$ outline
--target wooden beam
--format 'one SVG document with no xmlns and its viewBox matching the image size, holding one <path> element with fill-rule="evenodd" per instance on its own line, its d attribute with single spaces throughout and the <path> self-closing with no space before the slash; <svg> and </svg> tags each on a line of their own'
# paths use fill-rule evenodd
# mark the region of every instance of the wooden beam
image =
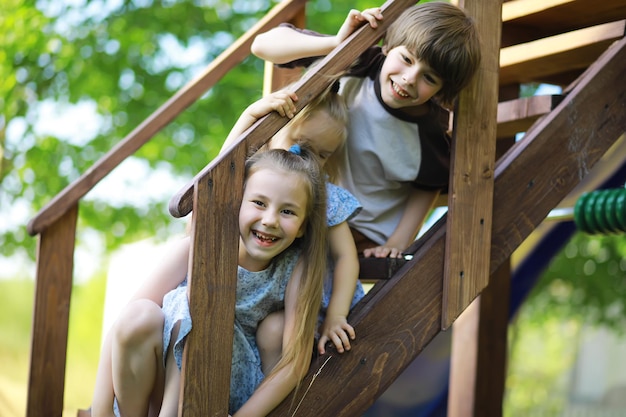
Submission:
<svg viewBox="0 0 626 417">
<path fill-rule="evenodd" d="M 186 342 L 182 373 L 181 400 L 178 414 L 183 417 L 227 416 L 230 381 L 237 263 L 237 247 L 239 232 L 236 213 L 241 201 L 245 160 L 250 148 L 260 146 L 288 121 L 274 112 L 255 123 L 228 149 L 217 157 L 194 178 L 192 184 L 184 187 L 170 202 L 170 211 L 173 215 L 184 216 L 193 210 L 192 225 L 193 230 L 192 251 L 190 258 L 189 297 L 190 312 L 194 327 Z M 325 74 L 335 72 L 350 65 L 359 54 L 377 40 L 388 26 L 414 0 L 396 0 L 389 5 L 385 12 L 388 21 L 375 30 L 366 25 L 349 37 L 341 46 L 326 57 L 316 71 L 309 72 L 293 87 L 298 97 L 298 110 L 330 84 Z M 220 344 L 215 341 L 216 333 L 220 338 Z"/>
<path fill-rule="evenodd" d="M 594 3 L 590 10 L 590 2 L 575 0 L 513 0 L 503 3 L 503 11 L 502 46 L 509 46 L 539 39 L 558 34 L 615 21 L 626 18 L 626 3 L 622 0 L 607 0 Z"/>
<path fill-rule="evenodd" d="M 388 27 L 405 9 L 414 4 L 415 0 L 393 0 L 384 4 L 381 9 L 385 17 L 375 30 L 368 25 L 363 26 L 346 39 L 316 66 L 316 70 L 308 72 L 292 87 L 299 99 L 296 104 L 297 111 L 301 110 L 308 102 L 319 95 L 330 83 L 330 78 L 325 74 L 339 74 L 354 62 L 361 53 L 380 39 Z M 256 149 L 263 144 L 288 122 L 287 118 L 280 117 L 275 111 L 257 122 L 245 132 L 241 136 L 233 146 L 239 146 L 243 144 L 248 149 Z M 194 180 L 184 186 L 170 201 L 169 209 L 171 214 L 176 217 L 183 217 L 191 211 L 193 202 L 192 197 Z M 219 156 L 202 170 L 195 178 L 201 177 L 221 162 Z"/>
<path fill-rule="evenodd" d="M 42 232 L 70 209 L 101 180 L 123 161 L 130 156 L 179 115 L 183 111 L 203 95 L 227 73 L 250 54 L 250 47 L 254 38 L 260 33 L 264 32 L 288 19 L 305 5 L 306 0 L 290 0 L 279 3 L 262 19 L 208 65 L 204 72 L 188 83 L 165 103 L 155 111 L 120 142 L 95 163 L 91 168 L 59 193 L 30 220 L 27 226 L 28 233 L 33 236 Z"/>
<path fill-rule="evenodd" d="M 505 23 L 517 19 L 540 13 L 541 12 L 569 3 L 573 3 L 577 0 L 515 0 L 504 2 L 502 9 L 502 22 Z"/>
<path fill-rule="evenodd" d="M 537 127 L 498 161 L 496 169 L 493 224 L 491 246 L 491 273 L 495 272 L 553 208 L 580 182 L 599 159 L 622 134 L 626 123 L 626 98 L 622 82 L 626 76 L 626 40 L 622 40 L 606 52 L 557 108 L 538 123 Z M 412 361 L 439 331 L 441 319 L 442 281 L 446 222 L 445 218 L 432 227 L 423 240 L 416 242 L 417 250 L 413 259 L 398 271 L 392 279 L 374 287 L 374 292 L 357 305 L 348 320 L 355 326 L 358 336 L 351 351 L 340 355 L 333 352 L 316 359 L 295 398 L 291 396 L 269 415 L 273 417 L 288 415 L 297 404 L 299 417 L 336 416 L 361 416 Z"/>
<path fill-rule="evenodd" d="M 490 283 L 481 294 L 461 315 L 452 328 L 452 347 L 450 381 L 448 400 L 448 416 L 501 417 L 506 375 L 507 339 L 509 311 L 510 278 L 510 264 L 506 262 L 490 277 Z"/>
<path fill-rule="evenodd" d="M 183 417 L 218 416 L 227 416 L 230 381 L 235 299 L 237 280 L 239 229 L 237 215 L 243 192 L 243 181 L 246 156 L 244 147 L 239 147 L 224 158 L 223 163 L 196 181 L 194 188 L 194 202 L 192 220 L 192 236 L 189 273 L 189 304 L 193 327 L 185 345 L 182 373 L 181 396 L 179 415 Z"/>
<path fill-rule="evenodd" d="M 527 131 L 530 126 L 540 118 L 548 113 L 563 99 L 563 95 L 543 95 L 506 101 L 498 103 L 497 124 L 497 139 L 514 136 L 518 133 Z"/>
<path fill-rule="evenodd" d="M 554 36 L 522 44 L 502 48 L 500 52 L 500 85 L 513 83 L 542 82 L 545 78 L 574 70 L 582 71 L 595 61 L 609 45 L 623 37 L 626 27 L 626 21 L 622 20 Z"/>
<path fill-rule="evenodd" d="M 473 81 L 460 95 L 454 118 L 450 187 L 448 198 L 448 214 L 443 304 L 442 328 L 446 329 L 480 292 L 487 285 L 489 277 L 489 244 L 491 232 L 492 203 L 496 140 L 496 121 L 498 101 L 498 57 L 501 22 L 501 0 L 468 1 L 461 5 L 476 22 L 482 44 L 482 59 L 480 68 Z"/>
<path fill-rule="evenodd" d="M 75 236 L 79 205 L 75 205 L 39 236 L 36 284 L 31 344 L 30 368 L 26 417 L 62 416 L 63 406 L 67 342 L 74 256 Z"/>
</svg>

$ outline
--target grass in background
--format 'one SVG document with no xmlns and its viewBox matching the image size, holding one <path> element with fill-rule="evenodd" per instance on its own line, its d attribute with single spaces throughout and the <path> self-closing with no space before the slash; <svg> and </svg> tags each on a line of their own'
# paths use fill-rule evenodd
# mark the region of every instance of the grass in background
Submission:
<svg viewBox="0 0 626 417">
<path fill-rule="evenodd" d="M 31 336 L 34 295 L 34 281 L 30 279 L 0 280 L 0 361 L 2 368 L 0 375 L 0 417 L 23 417 L 26 412 L 26 403 L 28 386 Z M 64 416 L 76 416 L 77 408 L 87 408 L 91 400 L 99 356 L 104 299 L 107 278 L 103 275 L 80 285 L 74 286 L 71 300 L 64 405 Z"/>
</svg>

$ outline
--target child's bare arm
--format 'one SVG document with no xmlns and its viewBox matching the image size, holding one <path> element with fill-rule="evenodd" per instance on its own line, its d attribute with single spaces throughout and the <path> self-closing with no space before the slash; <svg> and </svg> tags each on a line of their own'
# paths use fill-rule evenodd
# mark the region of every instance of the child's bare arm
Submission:
<svg viewBox="0 0 626 417">
<path fill-rule="evenodd" d="M 338 32 L 335 36 L 319 36 L 303 33 L 284 26 L 277 27 L 257 36 L 253 42 L 251 49 L 252 53 L 262 59 L 278 64 L 290 62 L 301 58 L 327 55 L 357 29 L 365 23 L 369 23 L 371 27 L 376 28 L 379 20 L 383 18 L 379 8 L 373 8 L 362 11 L 351 10 Z"/>
<path fill-rule="evenodd" d="M 298 369 L 305 375 L 310 365 L 310 355 L 301 355 L 299 363 L 292 363 L 286 365 L 274 374 L 267 377 L 238 411 L 232 417 L 257 417 L 266 416 L 273 409 L 291 392 L 298 382 Z M 283 332 L 283 346 L 294 340 L 296 333 L 296 309 L 302 271 L 302 265 L 299 263 L 295 268 L 285 292 L 285 324 Z M 311 339 L 315 336 L 311 334 Z"/>
<path fill-rule="evenodd" d="M 402 252 L 414 241 L 429 212 L 432 208 L 439 192 L 433 191 L 425 191 L 415 189 L 412 193 L 408 200 L 402 217 L 395 230 L 384 245 L 364 250 L 362 254 L 366 257 L 392 257 L 397 258 L 402 256 Z"/>
<path fill-rule="evenodd" d="M 242 134 L 258 120 L 273 111 L 277 112 L 284 117 L 293 118 L 296 110 L 295 102 L 297 101 L 297 96 L 293 92 L 286 90 L 281 90 L 270 94 L 258 100 L 247 107 L 240 116 L 227 137 L 220 151 L 220 153 L 226 149 Z"/>
<path fill-rule="evenodd" d="M 358 254 L 347 221 L 331 228 L 329 232 L 329 244 L 334 263 L 333 280 L 333 288 L 325 319 L 320 332 L 321 336 L 318 345 L 319 354 L 325 354 L 325 344 L 330 341 L 334 344 L 338 352 L 342 353 L 346 350 L 350 350 L 350 340 L 354 340 L 356 336 L 353 327 L 347 322 L 347 318 L 355 291 L 359 270 Z"/>
</svg>

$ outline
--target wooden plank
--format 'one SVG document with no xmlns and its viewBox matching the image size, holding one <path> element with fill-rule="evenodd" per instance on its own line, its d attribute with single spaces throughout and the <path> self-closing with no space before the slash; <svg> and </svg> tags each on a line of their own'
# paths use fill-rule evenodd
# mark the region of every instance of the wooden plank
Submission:
<svg viewBox="0 0 626 417">
<path fill-rule="evenodd" d="M 215 59 L 201 74 L 187 84 L 153 113 L 106 154 L 101 158 L 87 171 L 58 194 L 31 219 L 27 226 L 28 233 L 33 236 L 40 233 L 74 205 L 101 180 L 124 160 L 135 152 L 144 144 L 213 86 L 229 71 L 249 55 L 252 42 L 257 35 L 268 30 L 281 22 L 288 20 L 306 4 L 306 0 L 291 0 L 280 2 L 263 18 Z"/>
<path fill-rule="evenodd" d="M 608 0 L 594 3 L 578 0 L 513 0 L 504 3 L 502 12 L 503 28 L 503 45 L 508 46 L 562 33 L 619 20 L 626 18 L 626 3 L 622 0 Z"/>
<path fill-rule="evenodd" d="M 446 329 L 489 282 L 489 245 L 491 230 L 493 178 L 495 159 L 498 94 L 498 56 L 500 36 L 501 0 L 486 1 L 468 1 L 461 5 L 475 20 L 482 43 L 482 59 L 481 66 L 472 83 L 461 93 L 454 118 L 454 124 L 448 214 L 444 284 L 442 328 Z"/>
<path fill-rule="evenodd" d="M 510 274 L 509 263 L 507 262 L 490 276 L 489 284 L 454 324 L 451 349 L 451 363 L 448 398 L 448 416 L 464 416 L 501 417 L 506 369 L 508 317 L 509 317 L 508 304 L 510 297 Z M 497 141 L 496 154 L 499 158 L 516 142 L 513 137 Z M 499 91 L 499 97 L 516 97 L 519 93 L 519 88 L 504 88 Z M 507 282 L 500 282 L 503 278 Z M 475 302 L 479 307 L 475 307 Z"/>
<path fill-rule="evenodd" d="M 484 417 L 501 417 L 504 397 L 508 354 L 507 345 L 509 318 L 509 307 L 511 278 L 510 261 L 506 261 L 490 276 L 490 283 L 480 295 L 480 319 L 478 331 L 478 346 L 476 382 L 474 409 L 474 415 Z"/>
<path fill-rule="evenodd" d="M 181 402 L 178 415 L 186 417 L 223 416 L 228 415 L 228 404 L 230 381 L 235 297 L 237 281 L 238 247 L 239 238 L 238 211 L 242 197 L 244 168 L 246 156 L 242 146 L 223 159 L 223 163 L 197 181 L 194 190 L 194 203 L 192 221 L 192 251 L 190 255 L 190 266 L 189 299 L 193 328 L 186 342 L 182 371 Z"/>
<path fill-rule="evenodd" d="M 496 166 L 493 225 L 490 273 L 494 273 L 539 223 L 584 177 L 598 160 L 622 134 L 626 123 L 626 96 L 621 82 L 626 75 L 626 41 L 622 40 L 607 51 L 558 107 L 542 120 L 537 127 L 503 157 Z M 349 318 L 359 335 L 350 352 L 340 355 L 332 352 L 316 360 L 296 397 L 288 397 L 270 416 L 292 415 L 292 405 L 297 403 L 299 417 L 336 416 L 360 416 L 422 350 L 438 332 L 441 315 L 443 260 L 446 223 L 445 218 L 433 227 L 424 241 L 416 243 L 419 247 L 413 259 L 391 279 L 376 287 L 355 309 Z"/>
<path fill-rule="evenodd" d="M 450 377 L 448 397 L 448 417 L 470 417 L 474 416 L 475 397 L 478 360 L 478 336 L 480 317 L 481 296 L 479 296 L 468 306 L 456 320 L 452 329 L 451 358 Z"/>
<path fill-rule="evenodd" d="M 521 132 L 526 132 L 530 126 L 540 118 L 551 111 L 562 99 L 563 95 L 541 95 L 536 96 L 506 101 L 498 103 L 497 122 L 497 131 L 496 136 L 498 139 L 511 137 Z"/>
<path fill-rule="evenodd" d="M 506 374 L 507 338 L 509 310 L 510 276 L 510 264 L 506 262 L 490 277 L 490 283 L 481 294 L 459 317 L 453 326 L 450 380 L 448 400 L 448 416 L 464 416 L 501 417 Z"/>
<path fill-rule="evenodd" d="M 526 236 L 568 192 L 571 184 L 580 182 L 598 159 L 607 150 L 603 140 L 614 140 L 624 132 L 626 100 L 623 81 L 626 76 L 626 39 L 622 39 L 610 47 L 586 73 L 558 106 L 549 114 L 535 125 L 530 133 L 499 161 L 496 170 L 501 186 L 497 192 L 501 193 L 494 207 L 494 212 L 502 213 L 497 221 L 507 224 L 492 242 L 492 262 L 502 263 L 520 242 L 519 236 Z M 565 163 L 555 164 L 550 154 L 560 154 Z M 521 176 L 513 178 L 509 172 L 516 172 Z M 520 158 L 522 154 L 532 156 Z"/>
<path fill-rule="evenodd" d="M 299 99 L 296 105 L 298 111 L 330 84 L 330 78 L 325 74 L 338 74 L 352 64 L 363 51 L 378 41 L 387 28 L 406 8 L 415 4 L 414 0 L 389 0 L 381 8 L 385 18 L 375 30 L 367 24 L 356 31 L 323 59 L 319 63 L 315 71 L 309 71 L 294 85 L 293 89 Z M 275 112 L 273 112 L 256 122 L 251 128 L 244 132 L 233 146 L 238 146 L 243 142 L 248 149 L 255 149 L 264 143 L 289 121 L 281 117 Z M 191 211 L 192 205 L 192 192 L 194 180 L 187 184 L 171 199 L 169 207 L 170 213 L 176 217 L 183 217 Z M 211 169 L 219 160 L 213 160 L 198 176 Z"/>
<path fill-rule="evenodd" d="M 61 417 L 63 410 L 63 402 L 69 313 L 71 293 L 75 238 L 78 210 L 78 206 L 74 205 L 60 218 L 41 234 L 38 244 L 36 284 L 31 346 L 30 368 L 26 417 L 52 416 Z"/>
<path fill-rule="evenodd" d="M 576 70 L 581 72 L 597 59 L 609 45 L 623 37 L 626 27 L 626 20 L 600 25 L 526 43 L 502 48 L 500 52 L 500 84 L 535 82 L 541 82 L 547 78 L 565 72 Z"/>
</svg>

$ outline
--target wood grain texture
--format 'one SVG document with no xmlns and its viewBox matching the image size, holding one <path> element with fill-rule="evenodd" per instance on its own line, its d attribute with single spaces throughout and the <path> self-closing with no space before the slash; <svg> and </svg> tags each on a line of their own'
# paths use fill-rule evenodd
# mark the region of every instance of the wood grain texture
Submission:
<svg viewBox="0 0 626 417">
<path fill-rule="evenodd" d="M 316 70 L 308 72 L 293 86 L 293 90 L 299 98 L 296 104 L 298 112 L 332 82 L 332 75 L 339 74 L 355 61 L 360 54 L 380 39 L 387 27 L 408 7 L 416 3 L 411 0 L 396 0 L 386 2 L 381 8 L 385 18 L 375 30 L 367 25 L 362 27 L 355 32 L 317 64 Z M 244 143 L 247 149 L 255 149 L 267 141 L 281 128 L 287 123 L 289 119 L 280 117 L 275 111 L 260 120 L 240 136 L 234 146 Z M 169 207 L 170 213 L 176 217 L 183 217 L 191 211 L 192 201 L 192 188 L 193 180 L 186 185 L 171 199 Z M 217 161 L 209 164 L 199 175 L 211 169 Z"/>
<path fill-rule="evenodd" d="M 454 118 L 454 128 L 450 182 L 450 190 L 448 194 L 448 214 L 446 248 L 446 263 L 444 269 L 444 289 L 442 327 L 446 329 L 488 283 L 493 187 L 493 179 L 495 160 L 498 96 L 498 80 L 501 0 L 480 1 L 467 1 L 460 5 L 475 19 L 481 40 L 482 58 L 481 65 L 473 81 L 460 95 Z"/>
<path fill-rule="evenodd" d="M 70 303 L 71 295 L 75 236 L 78 212 L 78 206 L 74 205 L 39 237 L 38 257 L 31 346 L 30 367 L 26 417 L 39 417 L 44 416 L 61 417 L 63 410 L 65 372 Z"/>
<path fill-rule="evenodd" d="M 626 41 L 622 40 L 599 59 L 563 102 L 540 122 L 540 128 L 536 128 L 497 162 L 494 188 L 494 214 L 492 229 L 490 274 L 496 271 L 553 208 L 582 180 L 596 162 L 622 134 L 626 125 L 626 91 L 616 88 L 626 75 Z M 295 399 L 287 398 L 270 416 L 293 416 L 292 403 L 299 404 L 297 417 L 340 416 L 360 416 L 438 333 L 441 314 L 443 259 L 446 223 L 445 217 L 433 227 L 411 261 L 401 268 L 396 275 L 366 297 L 355 309 L 349 318 L 359 336 L 349 353 L 341 355 L 331 353 L 316 360 Z"/>
<path fill-rule="evenodd" d="M 548 78 L 557 76 L 563 73 L 568 74 L 573 71 L 581 72 L 594 62 L 611 43 L 623 37 L 626 24 L 624 20 L 582 29 L 504 48 L 500 51 L 500 84 L 535 82 L 545 82 Z"/>
<path fill-rule="evenodd" d="M 548 113 L 562 100 L 563 96 L 559 95 L 540 95 L 536 96 L 516 99 L 498 103 L 497 124 L 497 131 L 496 136 L 498 139 L 503 138 L 508 138 L 514 136 L 518 133 L 525 132 L 541 117 Z"/>
<path fill-rule="evenodd" d="M 186 342 L 183 362 L 181 416 L 226 416 L 228 412 L 228 403 L 230 382 L 235 298 L 237 282 L 238 248 L 239 238 L 238 215 L 243 189 L 245 155 L 241 146 L 223 159 L 221 164 L 197 180 L 194 189 L 194 202 L 192 222 L 192 251 L 190 257 L 189 292 L 189 302 L 193 328 Z"/>
<path fill-rule="evenodd" d="M 44 230 L 74 205 L 101 180 L 123 161 L 130 156 L 213 86 L 227 73 L 250 54 L 250 47 L 257 34 L 264 32 L 284 21 L 288 20 L 305 7 L 306 0 L 291 0 L 279 3 L 262 19 L 214 60 L 201 74 L 187 84 L 153 113 L 98 161 L 87 171 L 58 194 L 29 221 L 27 228 L 29 234 L 34 236 Z"/>
</svg>

